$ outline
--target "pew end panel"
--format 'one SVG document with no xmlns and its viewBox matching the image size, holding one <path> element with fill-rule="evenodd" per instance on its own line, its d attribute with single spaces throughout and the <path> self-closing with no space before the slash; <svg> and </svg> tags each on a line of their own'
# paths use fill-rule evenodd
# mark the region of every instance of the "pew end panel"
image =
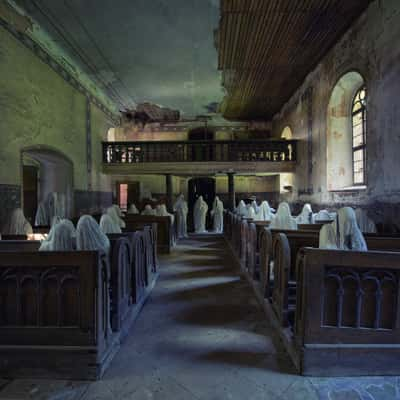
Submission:
<svg viewBox="0 0 400 400">
<path fill-rule="evenodd" d="M 305 248 L 299 253 L 297 261 L 297 295 L 294 330 L 295 363 L 303 375 L 323 376 L 400 375 L 400 314 L 399 305 L 400 253 L 368 252 L 354 252 Z"/>
<path fill-rule="evenodd" d="M 110 326 L 109 277 L 110 271 L 107 257 L 97 252 L 24 252 L 2 252 L 0 261 L 0 376 L 8 378 L 42 378 L 94 380 L 100 378 L 117 350 L 117 345 L 112 334 Z"/>
</svg>

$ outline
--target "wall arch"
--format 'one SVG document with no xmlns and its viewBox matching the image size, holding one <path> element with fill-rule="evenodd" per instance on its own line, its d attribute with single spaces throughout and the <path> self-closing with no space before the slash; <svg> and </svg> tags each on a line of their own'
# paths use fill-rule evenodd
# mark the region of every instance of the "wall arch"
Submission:
<svg viewBox="0 0 400 400">
<path fill-rule="evenodd" d="M 352 103 L 354 96 L 361 86 L 365 85 L 365 81 L 362 75 L 356 71 L 351 71 L 342 76 L 333 88 L 330 98 L 327 111 L 327 187 L 329 191 L 339 190 L 353 186 L 352 120 Z"/>
<path fill-rule="evenodd" d="M 293 187 L 294 180 L 293 173 L 281 173 L 280 176 L 280 193 L 284 194 L 289 192 L 293 189 L 288 189 Z M 293 134 L 292 130 L 290 126 L 286 126 L 283 130 L 281 134 L 281 139 L 284 139 L 289 140 L 293 139 Z"/>
<path fill-rule="evenodd" d="M 38 201 L 39 203 L 45 200 L 50 192 L 64 193 L 66 197 L 66 211 L 67 217 L 72 217 L 73 213 L 74 184 L 73 179 L 73 163 L 70 158 L 60 151 L 49 146 L 43 145 L 38 145 L 21 149 L 21 169 L 25 165 L 29 165 L 33 163 L 38 166 L 39 171 L 38 192 Z"/>
</svg>

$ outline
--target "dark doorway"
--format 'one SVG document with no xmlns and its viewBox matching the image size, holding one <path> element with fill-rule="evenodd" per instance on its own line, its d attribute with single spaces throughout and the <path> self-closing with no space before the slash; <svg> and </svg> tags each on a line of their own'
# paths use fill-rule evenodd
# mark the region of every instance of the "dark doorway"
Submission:
<svg viewBox="0 0 400 400">
<path fill-rule="evenodd" d="M 191 149 L 191 160 L 200 162 L 207 161 L 212 161 L 214 154 L 214 145 L 209 143 L 200 143 L 192 146 Z M 214 130 L 208 127 L 199 127 L 193 129 L 189 131 L 188 136 L 189 141 L 213 141 L 215 137 L 215 133 Z"/>
<path fill-rule="evenodd" d="M 117 203 L 121 209 L 125 211 L 129 208 L 131 204 L 135 204 L 138 207 L 140 207 L 140 182 L 133 182 L 125 183 L 117 182 Z"/>
<path fill-rule="evenodd" d="M 216 183 L 214 178 L 203 177 L 199 178 L 194 178 L 188 181 L 188 202 L 189 208 L 188 225 L 190 230 L 194 231 L 193 214 L 194 205 L 199 196 L 203 196 L 204 201 L 208 204 L 209 211 L 211 211 L 213 202 L 216 194 Z M 209 214 L 208 212 L 207 221 L 207 229 L 211 229 L 211 223 Z"/>
<path fill-rule="evenodd" d="M 38 187 L 39 171 L 38 167 L 34 166 L 29 166 L 23 165 L 23 202 L 24 208 L 23 210 L 26 218 L 28 219 L 32 226 L 34 225 L 35 217 L 38 204 Z"/>
</svg>

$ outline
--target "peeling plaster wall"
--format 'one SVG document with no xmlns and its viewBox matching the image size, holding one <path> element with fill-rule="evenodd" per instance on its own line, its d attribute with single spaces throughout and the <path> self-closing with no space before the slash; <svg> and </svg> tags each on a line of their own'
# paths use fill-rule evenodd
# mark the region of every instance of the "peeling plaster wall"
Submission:
<svg viewBox="0 0 400 400">
<path fill-rule="evenodd" d="M 74 189 L 78 193 L 75 203 L 77 213 L 87 209 L 89 200 L 81 201 L 82 198 L 93 199 L 93 193 L 97 193 L 92 206 L 96 208 L 101 207 L 105 192 L 111 193 L 109 178 L 101 174 L 101 140 L 105 138 L 109 126 L 108 117 L 92 104 L 90 118 L 91 142 L 91 165 L 92 173 L 88 175 L 87 140 L 87 100 L 85 96 L 69 84 L 31 51 L 19 42 L 2 27 L 0 29 L 0 185 L 8 185 L 21 186 L 21 151 L 25 148 L 41 145 L 61 152 L 72 161 L 74 173 Z M 5 201 L 0 192 L 0 200 Z"/>
<path fill-rule="evenodd" d="M 361 205 L 369 210 L 376 222 L 383 222 L 400 213 L 397 204 L 400 200 L 400 179 L 398 175 L 400 168 L 400 95 L 400 3 L 396 0 L 374 1 L 367 10 L 306 79 L 302 86 L 294 95 L 273 120 L 273 137 L 280 137 L 285 127 L 290 126 L 294 139 L 299 139 L 298 156 L 299 162 L 293 183 L 294 187 L 292 198 L 301 203 L 311 202 L 318 206 L 339 206 L 344 204 Z M 327 184 L 327 140 L 328 124 L 327 117 L 329 101 L 334 87 L 342 76 L 351 71 L 357 71 L 364 77 L 368 93 L 367 120 L 367 190 L 329 191 Z"/>
</svg>

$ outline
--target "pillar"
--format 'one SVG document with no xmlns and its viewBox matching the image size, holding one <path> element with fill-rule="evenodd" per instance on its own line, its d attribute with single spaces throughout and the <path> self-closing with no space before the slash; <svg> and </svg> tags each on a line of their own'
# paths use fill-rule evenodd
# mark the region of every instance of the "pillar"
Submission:
<svg viewBox="0 0 400 400">
<path fill-rule="evenodd" d="M 172 176 L 171 174 L 167 174 L 165 175 L 166 179 L 166 188 L 167 204 L 166 204 L 168 212 L 172 212 L 173 210 L 173 189 Z"/>
<path fill-rule="evenodd" d="M 235 173 L 233 172 L 228 172 L 228 195 L 229 193 L 228 202 L 228 208 L 232 211 L 234 211 L 236 205 L 235 192 L 235 186 L 234 177 Z"/>
</svg>

